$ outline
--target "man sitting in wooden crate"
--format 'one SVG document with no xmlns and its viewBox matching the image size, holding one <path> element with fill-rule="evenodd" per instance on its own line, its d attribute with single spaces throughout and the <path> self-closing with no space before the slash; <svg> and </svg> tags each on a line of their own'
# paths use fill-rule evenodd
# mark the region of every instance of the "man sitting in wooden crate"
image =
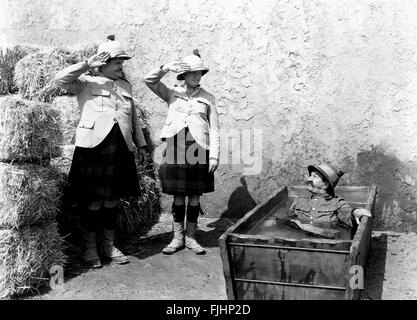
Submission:
<svg viewBox="0 0 417 320">
<path fill-rule="evenodd" d="M 299 228 L 308 232 L 328 238 L 337 238 L 338 231 L 331 228 L 321 228 L 316 226 L 325 225 L 334 226 L 338 224 L 346 227 L 351 228 L 355 222 L 359 224 L 362 216 L 372 217 L 370 211 L 363 208 L 353 208 L 343 199 L 335 195 L 334 190 L 340 178 L 344 173 L 327 164 L 321 164 L 319 165 L 312 165 L 308 166 L 309 177 L 308 180 L 308 189 L 311 193 L 311 197 L 300 197 L 295 199 L 289 210 L 289 216 L 296 218 L 288 221 L 288 224 L 294 227 Z"/>
</svg>

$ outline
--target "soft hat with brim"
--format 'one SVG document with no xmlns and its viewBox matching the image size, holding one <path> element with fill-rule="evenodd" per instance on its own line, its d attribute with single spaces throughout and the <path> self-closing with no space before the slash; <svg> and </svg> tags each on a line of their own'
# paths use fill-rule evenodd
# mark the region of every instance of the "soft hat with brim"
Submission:
<svg viewBox="0 0 417 320">
<path fill-rule="evenodd" d="M 183 62 L 189 65 L 190 69 L 180 73 L 177 77 L 177 80 L 184 80 L 184 75 L 188 72 L 198 71 L 202 71 L 202 75 L 204 75 L 210 70 L 206 67 L 205 67 L 200 55 L 198 49 L 193 49 L 193 54 L 188 56 L 181 60 Z"/>
<path fill-rule="evenodd" d="M 332 166 L 327 164 L 322 164 L 318 165 L 311 165 L 307 167 L 309 174 L 314 170 L 318 171 L 329 184 L 330 187 L 329 192 L 334 194 L 334 190 L 338 182 L 340 177 L 344 175 L 343 171 L 338 170 Z"/>
<path fill-rule="evenodd" d="M 107 37 L 107 41 L 106 41 L 102 43 L 98 46 L 97 54 L 99 54 L 103 52 L 108 52 L 110 55 L 110 59 L 117 58 L 121 58 L 127 60 L 132 58 L 125 52 L 125 51 L 120 43 L 121 42 L 115 41 L 115 35 L 111 35 Z"/>
</svg>

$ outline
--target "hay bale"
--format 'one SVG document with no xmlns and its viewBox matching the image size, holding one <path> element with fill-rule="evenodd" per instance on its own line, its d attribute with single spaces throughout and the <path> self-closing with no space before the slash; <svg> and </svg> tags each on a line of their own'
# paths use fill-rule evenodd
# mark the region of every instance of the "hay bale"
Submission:
<svg viewBox="0 0 417 320">
<path fill-rule="evenodd" d="M 75 144 L 75 135 L 78 124 L 80 120 L 81 115 L 76 97 L 74 96 L 62 96 L 54 98 L 51 104 L 53 109 L 55 109 L 60 116 L 60 125 L 63 137 L 62 142 L 64 145 L 71 144 Z"/>
<path fill-rule="evenodd" d="M 63 241 L 58 232 L 57 223 L 53 222 L 36 228 L 26 228 L 19 230 L 0 229 L 0 298 L 9 298 L 17 294 L 24 294 L 40 288 L 44 285 L 49 283 L 50 276 L 49 271 L 51 267 L 55 265 L 64 266 L 66 262 L 66 258 L 62 251 L 63 247 Z"/>
<path fill-rule="evenodd" d="M 5 96 L 0 98 L 0 161 L 29 162 L 36 162 L 49 161 L 49 158 L 59 156 L 60 149 L 56 146 L 62 141 L 62 133 L 59 126 L 59 114 L 47 104 L 25 100 L 17 96 Z"/>
<path fill-rule="evenodd" d="M 14 164 L 0 163 L 0 228 L 8 228 L 6 229 L 18 228 L 29 225 L 41 224 L 55 219 L 62 194 L 64 180 L 61 174 L 51 167 L 45 167 L 32 164 L 16 165 Z"/>
<path fill-rule="evenodd" d="M 75 145 L 62 145 L 64 146 L 59 146 L 61 151 L 60 152 L 61 156 L 51 159 L 50 165 L 55 168 L 58 171 L 66 176 L 68 175 L 70 170 L 74 152 L 75 150 Z"/>
<path fill-rule="evenodd" d="M 97 53 L 98 46 L 98 42 L 93 42 L 91 43 L 81 44 L 81 45 L 73 47 L 71 49 L 75 61 L 78 62 L 85 60 Z"/>
<path fill-rule="evenodd" d="M 65 94 L 65 91 L 58 87 L 53 82 L 54 76 L 62 69 L 75 62 L 73 57 L 70 51 L 63 49 L 54 49 L 46 52 L 40 52 L 29 55 L 20 60 L 16 65 L 14 78 L 15 82 L 19 89 L 20 94 L 27 99 L 45 102 L 49 102 L 56 96 Z"/>
<path fill-rule="evenodd" d="M 157 180 L 155 174 L 155 165 L 152 159 L 148 159 L 144 165 L 137 163 L 139 181 L 141 193 L 141 197 L 134 197 L 127 199 L 121 199 L 123 209 L 118 219 L 118 229 L 120 234 L 129 235 L 141 233 L 145 232 L 158 222 L 161 211 L 160 203 L 159 199 L 160 195 Z"/>
<path fill-rule="evenodd" d="M 144 137 L 148 146 L 149 153 L 152 155 L 153 154 L 155 150 L 155 146 L 152 138 L 151 131 L 152 133 L 151 127 L 149 121 L 149 119 L 152 115 L 151 111 L 144 104 L 140 103 L 136 97 L 134 100 L 135 105 L 138 107 L 138 118 L 142 121 L 143 125 L 143 131 Z"/>
<path fill-rule="evenodd" d="M 0 94 L 2 95 L 16 93 L 18 89 L 14 83 L 13 77 L 16 64 L 20 60 L 25 56 L 38 50 L 34 48 L 25 47 L 21 46 L 15 46 L 11 48 L 6 48 L 5 54 L 0 47 Z"/>
<path fill-rule="evenodd" d="M 53 81 L 56 74 L 61 70 L 73 64 L 84 60 L 96 53 L 97 48 L 97 44 L 91 44 L 83 48 L 71 49 L 55 48 L 51 50 L 32 54 L 25 57 L 18 62 L 15 69 L 14 81 L 19 89 L 20 94 L 27 99 L 50 103 L 54 97 L 65 95 L 66 91 L 56 86 Z"/>
</svg>

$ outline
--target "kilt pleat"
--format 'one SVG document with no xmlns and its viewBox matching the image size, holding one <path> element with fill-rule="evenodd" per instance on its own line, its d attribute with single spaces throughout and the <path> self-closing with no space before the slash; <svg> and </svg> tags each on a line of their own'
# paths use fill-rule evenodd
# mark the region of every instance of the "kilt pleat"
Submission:
<svg viewBox="0 0 417 320">
<path fill-rule="evenodd" d="M 91 148 L 76 147 L 74 153 L 69 175 L 69 196 L 72 201 L 84 203 L 97 200 L 110 200 L 123 197 L 140 196 L 140 190 L 134 155 L 128 148 L 118 124 L 115 124 L 108 135 L 98 146 Z"/>
<path fill-rule="evenodd" d="M 166 140 L 167 144 L 163 154 L 163 158 L 159 170 L 159 175 L 162 185 L 162 192 L 171 195 L 200 195 L 204 193 L 214 192 L 214 174 L 209 172 L 209 151 L 198 145 L 187 128 L 185 128 L 176 135 Z"/>
</svg>

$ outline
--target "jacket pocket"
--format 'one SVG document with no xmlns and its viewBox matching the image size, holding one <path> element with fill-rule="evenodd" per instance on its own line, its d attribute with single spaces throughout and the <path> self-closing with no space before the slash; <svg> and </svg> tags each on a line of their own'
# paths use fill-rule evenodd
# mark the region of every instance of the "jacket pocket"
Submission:
<svg viewBox="0 0 417 320">
<path fill-rule="evenodd" d="M 198 97 L 197 99 L 196 97 L 196 101 L 200 103 L 204 104 L 208 106 L 210 106 L 211 102 L 208 100 L 204 98 L 200 97 Z"/>
<path fill-rule="evenodd" d="M 79 126 L 78 126 L 79 128 L 92 129 L 94 128 L 95 121 L 94 120 L 86 119 L 85 120 L 81 120 Z"/>
<path fill-rule="evenodd" d="M 317 207 L 317 211 L 326 213 L 335 212 L 338 210 L 338 202 L 334 200 L 336 200 L 337 199 L 332 199 L 330 200 L 323 202 L 325 203 L 320 203 Z"/>
<path fill-rule="evenodd" d="M 200 113 L 206 115 L 210 107 L 210 103 L 208 100 L 201 98 L 196 98 L 197 103 L 196 103 L 194 107 L 196 113 Z"/>
<path fill-rule="evenodd" d="M 104 106 L 110 99 L 110 91 L 107 90 L 102 88 L 91 88 L 90 93 L 92 97 L 92 99 L 96 106 L 96 111 L 104 111 Z"/>
<path fill-rule="evenodd" d="M 301 198 L 297 198 L 293 205 L 295 209 L 296 209 L 303 212 L 308 213 L 312 210 L 312 205 L 309 199 Z"/>
<path fill-rule="evenodd" d="M 307 219 L 310 217 L 312 206 L 310 200 L 302 197 L 300 198 L 296 198 L 290 208 L 289 213 L 290 216 L 296 216 L 302 218 Z"/>
</svg>

